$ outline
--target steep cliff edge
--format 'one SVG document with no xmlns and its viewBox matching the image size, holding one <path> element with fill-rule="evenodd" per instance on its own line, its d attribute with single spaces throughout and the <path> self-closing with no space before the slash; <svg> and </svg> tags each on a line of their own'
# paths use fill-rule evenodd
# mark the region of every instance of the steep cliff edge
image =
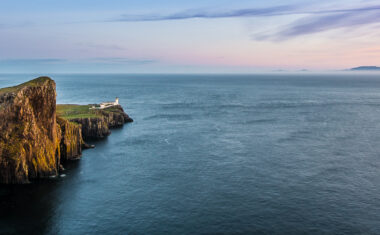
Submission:
<svg viewBox="0 0 380 235">
<path fill-rule="evenodd" d="M 59 125 L 61 130 L 60 151 L 61 161 L 64 161 L 76 159 L 81 156 L 82 152 L 82 148 L 86 145 L 85 144 L 82 138 L 82 129 L 80 125 L 68 121 L 59 117 L 57 117 L 57 122 Z"/>
<path fill-rule="evenodd" d="M 60 146 L 61 132 L 56 120 L 56 85 L 54 81 L 46 77 L 42 77 L 14 87 L 0 89 L 0 183 L 28 183 L 30 179 L 44 177 L 57 174 L 60 162 Z"/>
</svg>

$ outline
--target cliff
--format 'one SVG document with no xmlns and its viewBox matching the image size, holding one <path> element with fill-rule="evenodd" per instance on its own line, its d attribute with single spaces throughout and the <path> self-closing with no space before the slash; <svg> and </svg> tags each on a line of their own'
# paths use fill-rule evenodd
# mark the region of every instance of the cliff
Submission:
<svg viewBox="0 0 380 235">
<path fill-rule="evenodd" d="M 34 179 L 58 175 L 62 163 L 68 160 L 78 159 L 81 155 L 83 148 L 91 147 L 85 144 L 83 138 L 103 138 L 110 134 L 110 128 L 120 126 L 127 122 L 133 121 L 124 111 L 121 106 L 116 106 L 106 109 L 90 109 L 90 105 L 56 105 L 56 83 L 48 77 L 41 77 L 14 87 L 0 89 L 0 182 L 5 184 L 28 183 Z"/>
<path fill-rule="evenodd" d="M 61 161 L 64 161 L 76 159 L 82 154 L 82 149 L 85 145 L 85 144 L 82 138 L 82 131 L 81 126 L 75 123 L 72 123 L 68 121 L 61 118 L 57 117 L 57 123 L 59 124 L 61 131 L 60 149 L 61 157 Z"/>
<path fill-rule="evenodd" d="M 56 97 L 55 82 L 48 77 L 42 77 L 15 87 L 0 89 L 0 183 L 28 183 L 30 179 L 44 177 L 57 174 L 60 162 L 60 145 L 61 133 L 56 121 Z"/>
<path fill-rule="evenodd" d="M 80 124 L 82 127 L 82 131 L 84 139 L 88 140 L 89 139 L 101 139 L 106 137 L 112 133 L 109 129 L 108 124 L 105 120 L 104 117 L 95 117 L 93 118 L 81 118 L 71 119 L 70 121 Z"/>
</svg>

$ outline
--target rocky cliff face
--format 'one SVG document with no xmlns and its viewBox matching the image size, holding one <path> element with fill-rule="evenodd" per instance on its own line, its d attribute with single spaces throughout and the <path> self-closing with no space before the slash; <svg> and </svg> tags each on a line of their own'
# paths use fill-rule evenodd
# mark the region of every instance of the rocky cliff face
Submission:
<svg viewBox="0 0 380 235">
<path fill-rule="evenodd" d="M 56 121 L 56 97 L 55 82 L 48 77 L 42 77 L 16 87 L 1 89 L 0 92 L 0 183 L 28 183 L 30 179 L 44 177 L 57 174 L 60 162 L 60 145 L 61 133 Z"/>
<path fill-rule="evenodd" d="M 91 118 L 81 118 L 71 119 L 70 121 L 77 123 L 81 125 L 82 129 L 83 138 L 86 140 L 91 139 L 99 139 L 104 138 L 111 134 L 107 123 L 104 119 L 104 117 L 95 117 Z"/>
<path fill-rule="evenodd" d="M 108 125 L 109 128 L 121 127 L 122 126 L 126 123 L 131 122 L 133 122 L 133 119 L 128 116 L 120 105 L 112 107 L 111 108 L 102 110 L 102 115 L 103 115 L 105 120 Z"/>
<path fill-rule="evenodd" d="M 99 139 L 104 138 L 111 134 L 110 128 L 120 127 L 121 126 L 128 122 L 133 122 L 133 120 L 124 112 L 123 108 L 119 105 L 120 106 L 116 106 L 103 110 L 99 110 L 99 117 L 85 118 L 79 118 L 71 119 L 70 121 L 80 124 L 82 127 L 82 134 L 84 139 Z"/>
<path fill-rule="evenodd" d="M 85 144 L 82 138 L 82 131 L 81 125 L 67 121 L 67 120 L 57 117 L 57 122 L 59 125 L 61 131 L 60 150 L 61 161 L 64 161 L 76 159 L 81 156 L 82 152 L 82 148 Z"/>
</svg>

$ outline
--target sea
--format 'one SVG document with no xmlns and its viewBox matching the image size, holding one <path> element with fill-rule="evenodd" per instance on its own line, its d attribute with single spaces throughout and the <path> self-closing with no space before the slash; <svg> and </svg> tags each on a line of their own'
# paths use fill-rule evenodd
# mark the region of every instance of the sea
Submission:
<svg viewBox="0 0 380 235">
<path fill-rule="evenodd" d="M 100 141 L 89 141 L 97 147 L 84 151 L 81 160 L 69 162 L 65 165 L 66 170 L 58 177 L 25 185 L 0 185 L 0 234 L 380 234 L 380 74 L 319 74 L 298 73 L 290 74 L 225 75 L 137 74 L 49 74 L 57 83 L 57 103 L 86 104 L 112 101 L 118 96 L 125 111 L 136 121 L 114 130 L 109 137 Z M 1 74 L 0 87 L 15 85 L 38 76 L 27 74 Z"/>
</svg>

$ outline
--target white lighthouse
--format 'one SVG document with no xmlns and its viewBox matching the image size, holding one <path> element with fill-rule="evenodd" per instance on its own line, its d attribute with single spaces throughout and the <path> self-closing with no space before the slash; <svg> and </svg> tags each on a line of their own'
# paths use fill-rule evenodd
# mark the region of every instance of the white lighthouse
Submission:
<svg viewBox="0 0 380 235">
<path fill-rule="evenodd" d="M 106 102 L 100 103 L 98 110 L 99 109 L 103 109 L 119 105 L 119 99 L 117 96 L 114 102 Z"/>
</svg>

